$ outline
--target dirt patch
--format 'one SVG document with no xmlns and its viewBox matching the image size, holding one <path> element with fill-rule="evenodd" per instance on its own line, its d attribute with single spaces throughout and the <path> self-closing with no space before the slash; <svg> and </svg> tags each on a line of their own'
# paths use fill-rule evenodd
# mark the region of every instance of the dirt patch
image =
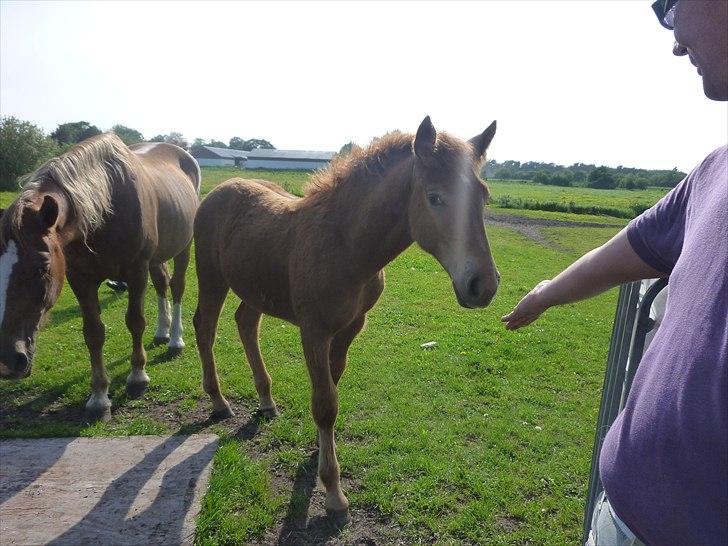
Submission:
<svg viewBox="0 0 728 546">
<path fill-rule="evenodd" d="M 534 218 L 503 213 L 498 213 L 488 210 L 484 217 L 486 225 L 490 225 L 498 227 L 503 227 L 515 230 L 537 243 L 561 252 L 569 252 L 569 249 L 549 239 L 542 233 L 541 228 L 548 227 L 594 227 L 598 228 L 609 227 L 618 227 L 618 224 L 614 224 L 568 221 L 539 218 Z"/>
<path fill-rule="evenodd" d="M 313 437 L 311 444 L 304 452 L 308 456 L 299 464 L 294 473 L 274 467 L 269 477 L 274 494 L 288 500 L 285 515 L 268 530 L 263 537 L 247 542 L 253 545 L 304 545 L 323 544 L 343 546 L 406 544 L 404 529 L 372 507 L 353 505 L 346 519 L 327 513 L 324 507 L 325 493 L 317 478 L 318 452 Z M 213 433 L 230 436 L 246 442 L 246 454 L 254 460 L 270 459 L 282 447 L 265 440 L 259 431 L 267 419 L 257 412 L 257 399 L 228 399 L 235 415 L 225 420 L 210 420 L 211 405 L 207 397 L 201 397 L 192 403 L 188 400 L 167 402 L 114 400 L 112 411 L 112 422 L 143 416 L 165 425 L 173 434 Z M 81 427 L 86 423 L 83 406 L 72 404 L 63 406 L 58 400 L 51 401 L 38 411 L 38 396 L 26 393 L 21 403 L 12 405 L 0 401 L 0 427 L 17 423 L 46 423 L 67 424 L 70 428 Z M 361 487 L 352 476 L 342 475 L 342 486 L 345 492 L 355 491 Z"/>
</svg>

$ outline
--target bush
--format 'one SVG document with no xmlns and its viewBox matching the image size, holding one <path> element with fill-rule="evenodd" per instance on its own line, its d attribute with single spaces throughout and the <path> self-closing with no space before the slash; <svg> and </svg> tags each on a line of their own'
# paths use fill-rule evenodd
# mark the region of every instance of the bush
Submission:
<svg viewBox="0 0 728 546">
<path fill-rule="evenodd" d="M 588 187 L 598 189 L 614 189 L 617 187 L 618 183 L 614 176 L 609 171 L 606 167 L 598 167 L 590 172 L 588 179 Z"/>
<path fill-rule="evenodd" d="M 60 150 L 55 141 L 45 136 L 41 129 L 31 123 L 12 117 L 0 118 L 0 190 L 17 190 L 17 178 L 22 175 L 31 172 L 47 160 L 59 154 Z"/>
</svg>

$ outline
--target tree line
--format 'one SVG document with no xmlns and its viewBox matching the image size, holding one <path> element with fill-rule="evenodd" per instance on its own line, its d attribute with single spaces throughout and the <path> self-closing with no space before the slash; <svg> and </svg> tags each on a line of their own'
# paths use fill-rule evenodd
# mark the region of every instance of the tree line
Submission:
<svg viewBox="0 0 728 546">
<path fill-rule="evenodd" d="M 486 178 L 514 180 L 525 180 L 547 185 L 566 186 L 582 186 L 603 189 L 623 188 L 628 189 L 643 189 L 650 186 L 665 187 L 673 187 L 685 177 L 686 173 L 680 171 L 676 168 L 669 170 L 651 170 L 619 166 L 615 168 L 590 164 L 578 163 L 568 166 L 557 165 L 553 163 L 506 161 L 500 163 L 494 160 L 489 160 L 484 171 Z"/>
<path fill-rule="evenodd" d="M 0 190 L 15 189 L 17 177 L 32 171 L 50 158 L 60 155 L 75 144 L 104 132 L 98 127 L 86 121 L 69 122 L 60 124 L 48 136 L 35 124 L 12 117 L 1 117 L 0 122 Z M 109 129 L 128 145 L 146 141 L 153 142 L 168 142 L 189 150 L 192 154 L 202 146 L 209 146 L 249 151 L 260 148 L 276 149 L 268 140 L 255 138 L 247 140 L 237 136 L 231 138 L 227 144 L 214 139 L 207 142 L 203 139 L 197 137 L 191 144 L 180 132 L 172 131 L 166 134 L 158 134 L 146 140 L 141 132 L 133 128 L 117 123 Z"/>
</svg>

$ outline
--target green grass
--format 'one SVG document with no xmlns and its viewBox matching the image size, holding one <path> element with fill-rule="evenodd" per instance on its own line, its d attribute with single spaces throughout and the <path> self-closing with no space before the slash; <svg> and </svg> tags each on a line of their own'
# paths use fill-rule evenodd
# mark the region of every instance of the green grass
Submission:
<svg viewBox="0 0 728 546">
<path fill-rule="evenodd" d="M 570 252 L 560 252 L 537 244 L 506 228 L 488 228 L 492 249 L 503 279 L 496 301 L 486 310 L 466 310 L 457 306 L 449 278 L 433 258 L 413 246 L 387 267 L 387 288 L 350 352 L 349 365 L 341 383 L 337 441 L 342 473 L 357 485 L 346 491 L 353 506 L 374 509 L 402 527 L 407 542 L 511 544 L 573 544 L 579 540 L 597 412 L 617 291 L 577 304 L 551 310 L 536 324 L 517 332 L 506 332 L 499 320 L 536 282 L 554 275 L 581 254 L 605 241 L 621 227 L 618 220 L 612 228 L 547 228 L 543 232 Z M 89 436 L 172 433 L 181 431 L 150 411 L 164 405 L 172 415 L 210 406 L 203 392 L 191 321 L 198 285 L 191 267 L 183 308 L 187 351 L 178 359 L 161 363 L 162 347 L 148 351 L 151 386 L 142 400 L 130 401 L 123 392 L 129 365 L 130 337 L 124 323 L 126 296 L 100 289 L 107 340 L 104 350 L 112 383 L 110 395 L 115 409 L 111 423 L 85 425 L 79 415 L 89 391 L 89 366 L 77 303 L 66 286 L 48 324 L 40 334 L 34 373 L 24 381 L 0 383 L 0 408 L 10 415 L 23 415 L 0 429 L 0 437 Z M 272 392 L 284 413 L 274 421 L 256 421 L 257 433 L 252 440 L 240 440 L 220 429 L 221 446 L 215 457 L 211 482 L 197 523 L 199 544 L 237 544 L 258 536 L 285 517 L 286 507 L 306 502 L 277 493 L 270 480 L 278 472 L 293 477 L 315 447 L 315 430 L 309 411 L 309 389 L 297 328 L 267 316 L 262 324 L 261 349 L 274 382 Z M 228 398 L 253 408 L 257 398 L 232 318 L 237 303 L 231 295 L 222 314 L 216 351 L 223 392 Z M 307 176 L 296 173 L 268 173 L 221 169 L 204 169 L 205 189 L 232 176 L 248 175 L 278 180 L 297 193 Z M 146 308 L 149 324 L 145 339 L 150 340 L 157 305 L 150 285 Z M 71 417 L 61 420 L 32 416 L 41 411 L 67 412 Z M 439 343 L 432 351 L 419 348 L 426 340 Z"/>
<path fill-rule="evenodd" d="M 543 185 L 524 181 L 488 180 L 492 196 L 492 205 L 496 208 L 512 208 L 596 214 L 625 218 L 632 218 L 658 201 L 668 190 L 661 188 L 650 188 L 643 190 L 627 190 L 623 189 L 603 190 L 581 187 L 563 187 Z"/>
</svg>

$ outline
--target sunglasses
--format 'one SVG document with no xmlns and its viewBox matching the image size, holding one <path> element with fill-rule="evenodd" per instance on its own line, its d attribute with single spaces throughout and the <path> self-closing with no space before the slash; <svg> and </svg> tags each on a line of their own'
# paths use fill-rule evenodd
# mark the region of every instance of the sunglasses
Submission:
<svg viewBox="0 0 728 546">
<path fill-rule="evenodd" d="M 652 8 L 656 15 L 661 25 L 668 30 L 673 30 L 674 28 L 675 8 L 679 0 L 657 0 L 652 4 Z"/>
</svg>

